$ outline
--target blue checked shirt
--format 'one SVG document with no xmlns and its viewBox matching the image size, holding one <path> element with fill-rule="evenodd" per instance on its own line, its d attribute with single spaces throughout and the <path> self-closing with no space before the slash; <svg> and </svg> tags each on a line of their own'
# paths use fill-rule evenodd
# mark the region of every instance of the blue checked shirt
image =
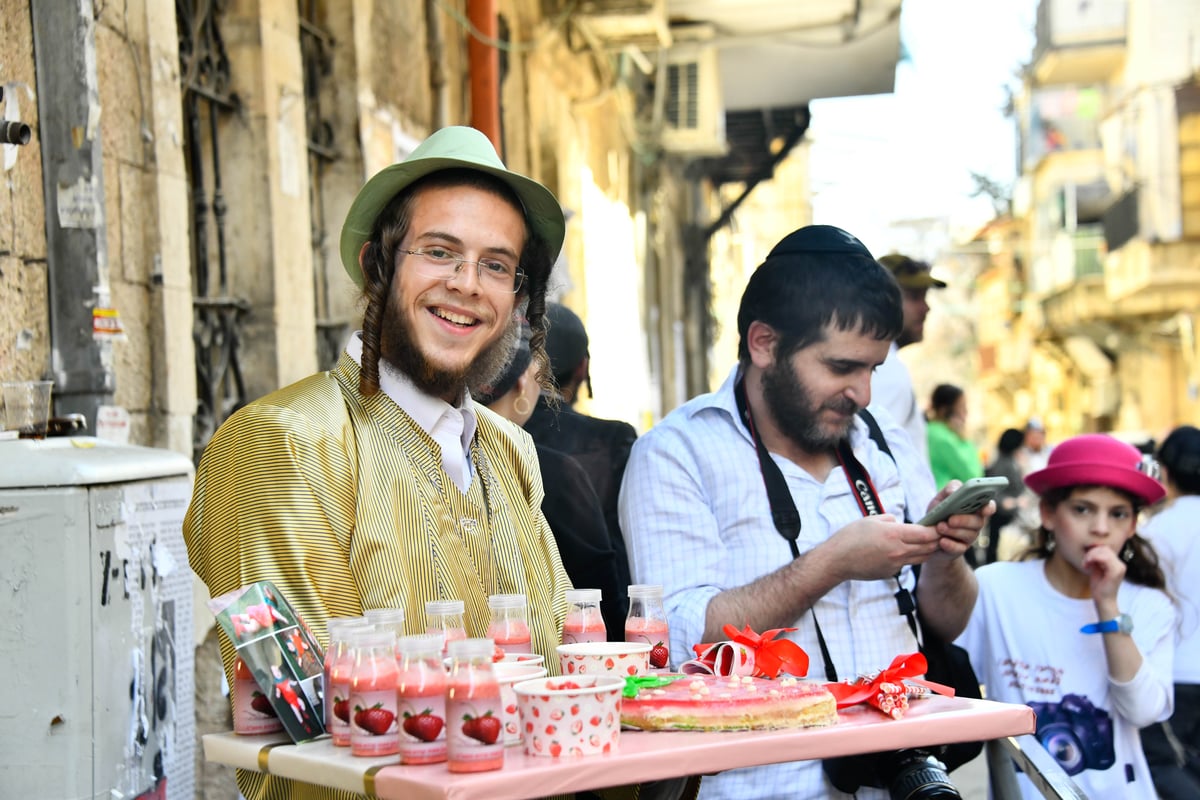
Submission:
<svg viewBox="0 0 1200 800">
<path fill-rule="evenodd" d="M 793 558 L 788 543 L 775 529 L 754 444 L 738 416 L 733 391 L 736 367 L 717 392 L 700 396 L 675 410 L 635 442 L 623 481 L 619 504 L 621 528 L 627 542 L 633 580 L 637 583 L 662 584 L 670 624 L 672 668 L 694 656 L 693 645 L 702 642 L 707 604 L 720 591 L 740 587 L 787 564 Z M 897 654 L 916 652 L 916 641 L 897 606 L 895 580 L 843 582 L 817 602 L 815 612 L 840 679 L 886 668 Z M 850 434 L 851 447 L 872 480 L 885 510 L 899 517 L 921 517 L 935 493 L 932 476 L 904 431 L 886 411 L 871 407 L 895 459 L 878 449 L 861 419 L 856 419 Z M 863 515 L 843 469 L 836 467 L 822 484 L 784 457 L 772 455 L 786 480 L 803 524 L 796 544 L 802 554 Z M 819 761 L 804 761 L 727 771 L 701 780 L 700 798 L 755 798 L 846 798 L 825 780 Z M 824 681 L 823 660 L 810 613 L 792 623 L 798 630 L 788 635 L 810 656 L 809 678 Z M 914 577 L 908 567 L 899 575 L 902 585 L 912 590 Z M 862 789 L 857 798 L 886 797 L 882 790 Z"/>
</svg>

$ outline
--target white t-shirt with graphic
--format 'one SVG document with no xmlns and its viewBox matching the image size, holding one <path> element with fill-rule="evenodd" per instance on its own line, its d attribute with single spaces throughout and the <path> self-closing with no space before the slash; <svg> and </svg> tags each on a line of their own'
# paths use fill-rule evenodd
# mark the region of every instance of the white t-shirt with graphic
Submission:
<svg viewBox="0 0 1200 800">
<path fill-rule="evenodd" d="M 966 630 L 956 642 L 967 650 L 989 700 L 1030 704 L 1038 715 L 1038 738 L 1088 797 L 1157 798 L 1138 737 L 1138 728 L 1169 717 L 1173 700 L 1172 671 L 1176 611 L 1164 592 L 1125 582 L 1118 591 L 1118 607 L 1133 619 L 1132 635 L 1144 659 L 1142 667 L 1130 682 L 1121 685 L 1109 680 L 1102 634 L 1080 633 L 1081 626 L 1098 621 L 1093 600 L 1068 598 L 1053 588 L 1045 577 L 1043 560 L 1019 562 L 998 562 L 978 569 L 979 595 Z M 1041 795 L 1024 775 L 1017 775 L 1025 799 L 1040 800 Z"/>
</svg>

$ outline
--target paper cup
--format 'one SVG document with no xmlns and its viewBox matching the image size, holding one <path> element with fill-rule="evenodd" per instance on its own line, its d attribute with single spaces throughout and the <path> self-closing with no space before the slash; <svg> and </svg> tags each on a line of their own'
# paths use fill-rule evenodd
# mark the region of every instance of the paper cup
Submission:
<svg viewBox="0 0 1200 800">
<path fill-rule="evenodd" d="M 17 430 L 20 438 L 41 439 L 45 437 L 48 423 L 51 392 L 53 381 L 22 381 L 20 382 L 4 382 L 2 386 L 4 402 L 5 428 L 9 430 Z"/>
<path fill-rule="evenodd" d="M 503 737 L 506 746 L 519 745 L 522 741 L 518 703 L 513 687 L 517 683 L 528 680 L 547 677 L 547 669 L 539 664 L 528 664 L 512 662 L 499 662 L 493 665 L 493 670 L 500 686 L 502 709 Z"/>
<path fill-rule="evenodd" d="M 592 642 L 560 645 L 556 648 L 560 662 L 560 670 L 563 675 L 584 675 L 615 674 L 621 677 L 646 674 L 649 669 L 649 655 L 653 645 L 647 643 L 627 642 Z"/>
<path fill-rule="evenodd" d="M 578 675 L 527 680 L 516 684 L 513 688 L 518 700 L 524 751 L 529 756 L 552 757 L 587 756 L 614 752 L 618 747 L 620 731 L 620 700 L 625 681 L 618 675 Z"/>
</svg>

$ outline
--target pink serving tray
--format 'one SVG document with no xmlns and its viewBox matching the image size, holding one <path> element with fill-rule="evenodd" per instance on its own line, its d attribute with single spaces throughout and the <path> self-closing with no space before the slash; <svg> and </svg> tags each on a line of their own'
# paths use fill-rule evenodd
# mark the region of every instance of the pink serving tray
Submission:
<svg viewBox="0 0 1200 800">
<path fill-rule="evenodd" d="M 906 717 L 892 721 L 873 709 L 856 707 L 840 713 L 839 725 L 822 728 L 714 733 L 622 731 L 619 752 L 602 756 L 547 758 L 525 756 L 520 745 L 507 748 L 503 770 L 472 774 L 451 774 L 444 765 L 400 766 L 395 757 L 368 759 L 351 756 L 347 748 L 335 748 L 328 738 L 293 745 L 285 735 L 241 736 L 229 732 L 203 736 L 206 760 L 391 800 L 511 800 L 538 797 L 793 760 L 816 759 L 849 754 L 971 740 L 987 740 L 1035 732 L 1035 716 L 1029 707 L 1021 705 L 934 696 L 913 702 Z"/>
</svg>

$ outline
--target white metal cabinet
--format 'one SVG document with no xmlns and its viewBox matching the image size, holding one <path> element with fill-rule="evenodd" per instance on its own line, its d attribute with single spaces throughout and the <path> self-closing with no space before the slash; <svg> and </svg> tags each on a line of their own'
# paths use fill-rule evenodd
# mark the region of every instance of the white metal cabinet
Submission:
<svg viewBox="0 0 1200 800">
<path fill-rule="evenodd" d="M 191 579 L 181 529 L 192 485 L 192 464 L 186 457 L 169 451 L 108 443 L 85 436 L 59 439 L 0 441 L 0 643 L 5 675 L 0 684 L 0 795 L 7 797 L 191 800 L 194 792 L 194 656 Z"/>
</svg>

